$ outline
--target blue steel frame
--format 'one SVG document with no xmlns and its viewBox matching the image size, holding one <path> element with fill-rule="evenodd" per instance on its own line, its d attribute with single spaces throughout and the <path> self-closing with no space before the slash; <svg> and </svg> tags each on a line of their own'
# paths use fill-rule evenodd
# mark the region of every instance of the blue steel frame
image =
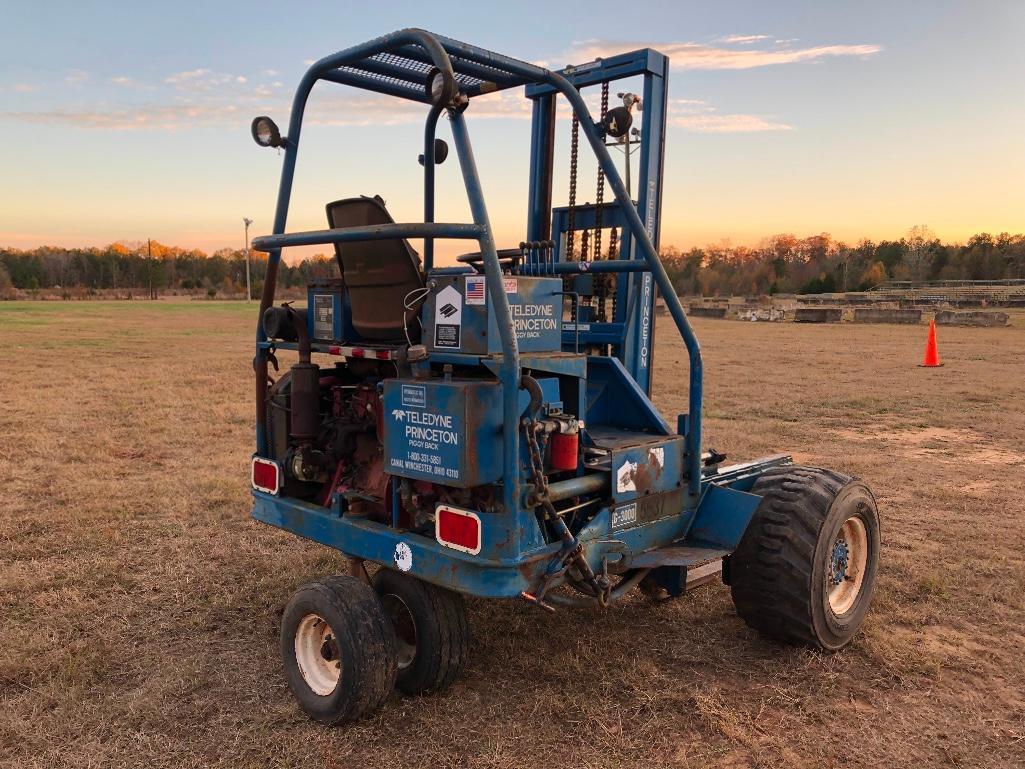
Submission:
<svg viewBox="0 0 1025 769">
<path fill-rule="evenodd" d="M 256 238 L 252 247 L 270 254 L 259 316 L 272 304 L 282 247 L 401 237 L 425 239 L 425 269 L 433 269 L 434 238 L 476 239 L 482 255 L 489 302 L 499 320 L 502 355 L 495 372 L 502 386 L 504 425 L 517 427 L 522 410 L 520 356 L 488 214 L 462 110 L 431 105 L 426 91 L 404 86 L 386 55 L 392 53 L 431 65 L 444 77 L 444 104 L 458 92 L 470 96 L 525 84 L 534 103 L 532 174 L 528 238 L 540 239 L 550 214 L 551 135 L 556 93 L 568 100 L 614 194 L 625 231 L 630 234 L 637 257 L 593 266 L 655 282 L 688 350 L 690 367 L 689 414 L 678 420 L 685 443 L 686 506 L 680 515 L 616 535 L 619 558 L 675 542 L 692 532 L 703 532 L 700 542 L 730 550 L 737 544 L 736 524 L 720 532 L 715 521 L 735 518 L 745 525 L 758 498 L 746 492 L 765 468 L 790 460 L 775 456 L 703 478 L 701 453 L 702 365 L 700 346 L 656 251 L 664 126 L 651 126 L 649 136 L 658 146 L 646 148 L 642 161 L 645 189 L 640 199 L 647 221 L 642 220 L 577 88 L 610 75 L 606 67 L 624 65 L 619 71 L 646 75 L 644 97 L 650 114 L 664 114 L 666 58 L 652 50 L 606 60 L 604 66 L 576 70 L 572 77 L 418 29 L 405 29 L 322 58 L 306 71 L 294 96 L 288 131 L 283 140 L 284 157 L 272 235 Z M 285 234 L 305 107 L 313 86 L 322 79 L 429 104 L 424 135 L 424 223 L 369 226 Z M 254 491 L 254 517 L 331 546 L 354 556 L 390 565 L 394 546 L 401 540 L 410 546 L 418 563 L 414 573 L 424 579 L 478 595 L 511 596 L 534 586 L 559 548 L 529 535 L 522 487 L 520 430 L 503 429 L 502 507 L 509 518 L 496 528 L 507 533 L 480 557 L 467 556 L 438 545 L 434 540 L 342 514 L 340 501 L 328 508 Z M 447 109 L 473 223 L 434 223 L 434 141 L 438 117 Z M 266 422 L 267 357 L 274 346 L 258 321 L 256 344 L 257 455 L 269 456 Z M 596 569 L 610 555 L 608 536 L 610 509 L 604 507 L 578 535 Z M 624 342 L 624 358 L 642 390 L 650 388 L 650 377 L 640 372 L 641 349 L 650 357 L 650 325 L 646 340 L 638 323 Z M 650 282 L 628 283 L 646 303 L 652 301 Z M 580 268 L 576 264 L 562 263 L 559 273 Z M 586 477 L 571 480 L 584 489 Z"/>
</svg>

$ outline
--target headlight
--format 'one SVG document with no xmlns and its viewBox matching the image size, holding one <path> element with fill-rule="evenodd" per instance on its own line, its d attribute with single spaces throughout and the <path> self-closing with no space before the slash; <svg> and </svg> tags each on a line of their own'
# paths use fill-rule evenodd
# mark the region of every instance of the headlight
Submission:
<svg viewBox="0 0 1025 769">
<path fill-rule="evenodd" d="M 254 140 L 260 147 L 280 147 L 284 143 L 277 126 L 271 118 L 266 116 L 258 116 L 253 121 L 251 127 L 251 132 Z"/>
</svg>

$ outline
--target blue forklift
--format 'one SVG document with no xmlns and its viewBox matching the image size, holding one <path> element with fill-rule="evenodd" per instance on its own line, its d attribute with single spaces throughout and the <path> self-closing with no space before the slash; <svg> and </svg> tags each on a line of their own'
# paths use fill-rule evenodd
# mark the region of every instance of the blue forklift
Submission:
<svg viewBox="0 0 1025 769">
<path fill-rule="evenodd" d="M 636 589 L 658 601 L 712 581 L 727 583 L 740 618 L 769 638 L 834 652 L 850 642 L 869 608 L 881 545 L 876 503 L 864 482 L 830 470 L 796 465 L 784 454 L 728 465 L 716 450 L 702 451 L 702 362 L 699 344 L 658 256 L 669 59 L 653 49 L 638 50 L 554 71 L 419 29 L 405 29 L 322 58 L 307 70 L 295 94 L 286 136 L 264 115 L 251 124 L 256 144 L 284 151 L 273 233 L 252 242 L 269 256 L 255 343 L 256 447 L 251 470 L 255 519 L 343 552 L 349 573 L 311 583 L 294 594 L 282 615 L 281 648 L 286 678 L 301 707 L 315 720 L 338 725 L 379 708 L 395 687 L 410 696 L 444 690 L 466 664 L 470 638 L 463 595 L 516 599 L 540 611 L 607 606 Z M 314 85 L 323 81 L 424 104 L 423 144 L 415 149 L 423 169 L 423 222 L 395 223 L 379 195 L 355 195 L 326 204 L 327 229 L 285 233 L 306 102 Z M 529 195 L 523 241 L 498 250 L 468 133 L 476 101 L 515 87 L 532 105 Z M 670 424 L 650 401 L 656 296 L 660 294 L 689 354 L 688 412 Z M 282 248 L 329 244 L 335 249 L 339 274 L 310 284 L 306 309 L 273 302 Z M 473 222 L 435 222 L 435 185 L 449 145 L 435 135 L 442 116 L 449 124 Z M 557 107 L 571 111 L 567 205 L 552 207 Z M 577 171 L 581 135 L 598 162 L 595 202 L 579 203 Z M 435 265 L 436 240 L 471 241 L 454 266 Z M 297 362 L 276 376 L 279 349 L 297 352 Z M 610 84 L 627 79 L 641 87 L 610 97 Z M 593 116 L 583 96 L 588 88 L 601 110 Z M 423 241 L 420 255 L 408 240 Z"/>
</svg>

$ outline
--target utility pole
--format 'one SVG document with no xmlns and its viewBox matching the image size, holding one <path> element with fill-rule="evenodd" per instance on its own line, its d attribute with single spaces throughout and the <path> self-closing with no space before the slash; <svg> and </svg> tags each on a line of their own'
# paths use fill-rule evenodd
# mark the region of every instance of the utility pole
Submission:
<svg viewBox="0 0 1025 769">
<path fill-rule="evenodd" d="M 147 238 L 147 269 L 149 280 L 149 291 L 151 300 L 156 300 L 156 293 L 154 288 L 153 273 L 153 269 L 151 239 Z"/>
<path fill-rule="evenodd" d="M 245 228 L 246 269 L 246 278 L 247 302 L 251 302 L 252 297 L 250 275 L 250 254 L 248 230 L 253 221 L 253 220 L 244 216 L 243 220 Z"/>
</svg>

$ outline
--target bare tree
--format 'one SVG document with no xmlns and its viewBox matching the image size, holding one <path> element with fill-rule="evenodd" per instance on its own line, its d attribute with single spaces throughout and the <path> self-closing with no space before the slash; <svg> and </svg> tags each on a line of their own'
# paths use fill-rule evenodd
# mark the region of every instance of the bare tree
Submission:
<svg viewBox="0 0 1025 769">
<path fill-rule="evenodd" d="M 915 225 L 908 230 L 906 239 L 907 250 L 903 260 L 911 279 L 915 281 L 922 281 L 928 278 L 933 259 L 933 251 L 937 236 L 927 225 Z"/>
</svg>

